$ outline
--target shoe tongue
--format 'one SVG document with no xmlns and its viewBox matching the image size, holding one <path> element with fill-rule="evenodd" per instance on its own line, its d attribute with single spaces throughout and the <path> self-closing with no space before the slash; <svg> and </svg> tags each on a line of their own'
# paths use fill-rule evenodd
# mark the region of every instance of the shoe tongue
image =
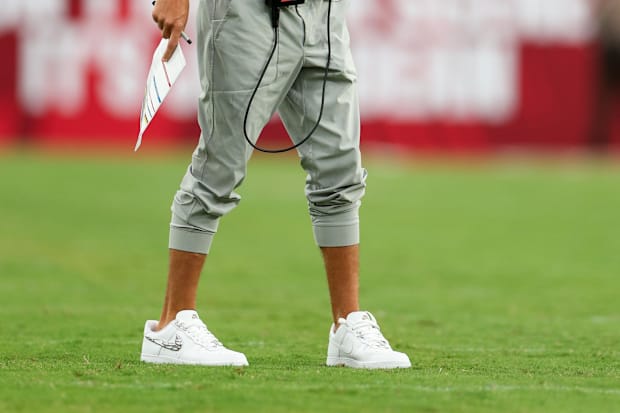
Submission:
<svg viewBox="0 0 620 413">
<path fill-rule="evenodd" d="M 176 319 L 185 323 L 188 324 L 202 323 L 199 317 L 197 312 L 193 310 L 185 310 L 178 312 L 176 316 Z"/>
<path fill-rule="evenodd" d="M 353 312 L 348 314 L 347 319 L 346 317 L 347 322 L 354 323 L 356 323 L 362 321 L 370 321 L 374 323 L 376 323 L 376 319 L 374 317 L 370 312 L 364 311 L 356 311 L 358 312 Z"/>
</svg>

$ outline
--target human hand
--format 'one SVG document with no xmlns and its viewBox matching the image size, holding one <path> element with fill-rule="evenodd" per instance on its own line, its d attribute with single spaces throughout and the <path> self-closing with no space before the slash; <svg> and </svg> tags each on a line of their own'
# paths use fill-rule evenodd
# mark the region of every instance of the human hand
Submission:
<svg viewBox="0 0 620 413">
<path fill-rule="evenodd" d="M 154 5 L 152 16 L 155 21 L 162 32 L 162 37 L 170 40 L 164 54 L 162 60 L 167 62 L 169 60 L 177 46 L 182 33 L 187 23 L 189 12 L 189 0 L 157 0 Z"/>
</svg>

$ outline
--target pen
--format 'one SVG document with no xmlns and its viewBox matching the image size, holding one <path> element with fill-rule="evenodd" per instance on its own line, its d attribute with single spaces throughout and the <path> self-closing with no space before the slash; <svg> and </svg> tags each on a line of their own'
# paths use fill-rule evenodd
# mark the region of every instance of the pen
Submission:
<svg viewBox="0 0 620 413">
<path fill-rule="evenodd" d="M 183 31 L 181 32 L 181 36 L 188 44 L 192 44 L 192 41 L 190 37 Z M 152 5 L 154 6 L 156 4 L 156 0 L 152 1 Z"/>
</svg>

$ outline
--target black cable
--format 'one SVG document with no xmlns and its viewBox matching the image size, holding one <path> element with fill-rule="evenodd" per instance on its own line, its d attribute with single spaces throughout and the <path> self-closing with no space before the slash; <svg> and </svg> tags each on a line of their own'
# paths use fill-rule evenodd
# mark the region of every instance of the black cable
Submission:
<svg viewBox="0 0 620 413">
<path fill-rule="evenodd" d="M 302 145 L 310 139 L 319 126 L 323 116 L 327 81 L 330 67 L 332 53 L 331 38 L 331 22 L 332 0 L 329 0 L 328 8 L 327 25 L 328 53 L 323 82 L 321 104 L 318 118 L 316 123 L 308 135 L 299 142 L 289 147 L 280 149 L 271 149 L 261 148 L 252 142 L 247 133 L 247 123 L 251 107 L 253 102 L 277 49 L 279 41 L 279 28 L 277 24 L 274 24 L 274 44 L 268 60 L 262 71 L 257 84 L 255 87 L 248 103 L 244 118 L 243 130 L 245 139 L 255 150 L 266 153 L 283 153 L 297 148 Z"/>
</svg>

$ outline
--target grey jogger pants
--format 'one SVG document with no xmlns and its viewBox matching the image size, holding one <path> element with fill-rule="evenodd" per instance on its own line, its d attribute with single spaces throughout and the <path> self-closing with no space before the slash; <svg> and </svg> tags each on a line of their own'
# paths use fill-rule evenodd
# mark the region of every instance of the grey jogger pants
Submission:
<svg viewBox="0 0 620 413">
<path fill-rule="evenodd" d="M 198 116 L 202 132 L 190 166 L 173 201 L 169 248 L 207 254 L 220 219 L 240 202 L 240 196 L 233 191 L 242 183 L 252 151 L 243 134 L 243 120 L 248 102 L 274 43 L 269 10 L 263 0 L 200 0 L 198 16 L 198 58 L 202 90 Z M 307 173 L 306 192 L 316 241 L 319 246 L 347 246 L 359 243 L 359 224 L 358 211 L 365 188 L 366 171 L 362 168 L 359 147 L 360 124 L 355 70 L 349 46 L 349 37 L 345 21 L 345 13 L 350 0 L 333 0 L 331 23 L 332 57 L 328 79 L 323 119 L 311 139 L 298 149 L 302 166 Z M 324 0 L 306 0 L 306 4 L 283 9 L 280 20 L 279 45 L 252 106 L 248 124 L 248 134 L 254 143 L 274 112 L 278 111 L 293 142 L 297 142 L 307 135 L 318 118 L 327 52 L 327 20 L 328 2 Z"/>
</svg>

